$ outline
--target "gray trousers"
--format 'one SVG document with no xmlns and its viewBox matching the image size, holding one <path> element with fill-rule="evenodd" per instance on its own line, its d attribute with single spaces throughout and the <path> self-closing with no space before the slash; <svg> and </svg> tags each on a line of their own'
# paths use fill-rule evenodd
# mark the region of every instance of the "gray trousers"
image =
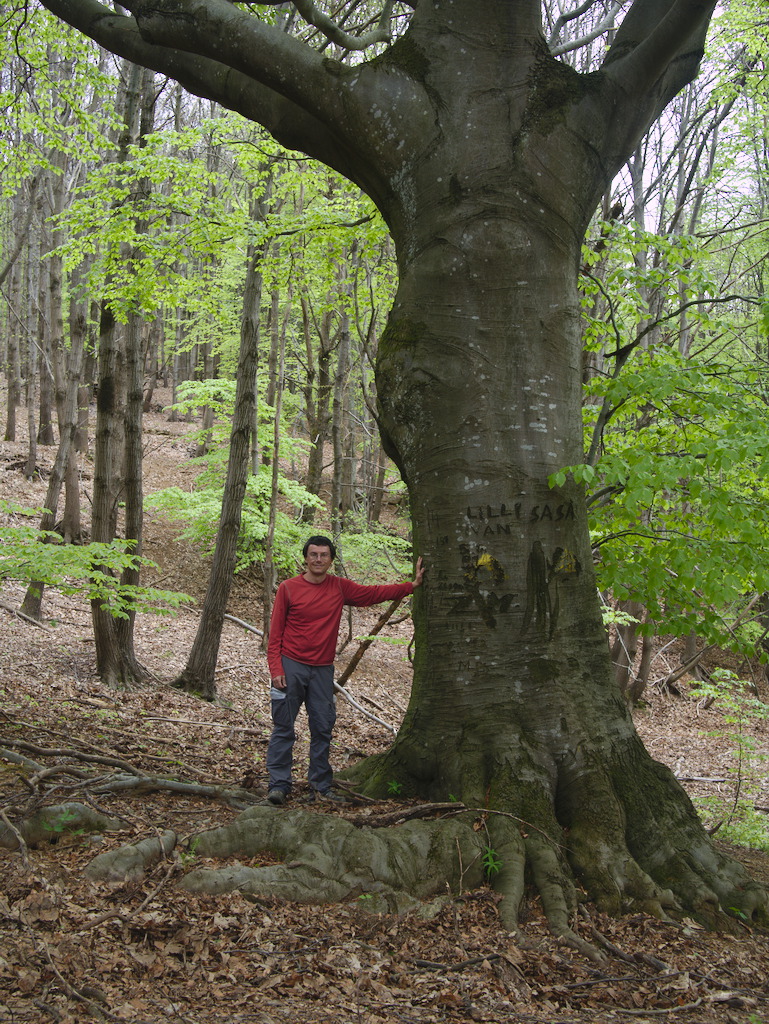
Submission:
<svg viewBox="0 0 769 1024">
<path fill-rule="evenodd" d="M 296 738 L 294 724 L 301 705 L 305 703 L 311 735 L 308 779 L 313 789 L 324 792 L 331 788 L 333 775 L 329 760 L 329 750 L 336 713 L 333 683 L 334 666 L 311 666 L 283 657 L 282 662 L 287 685 L 285 690 L 271 687 L 271 705 L 273 728 L 267 751 L 267 767 L 269 778 L 269 789 L 280 789 L 287 793 L 291 790 L 292 751 Z"/>
</svg>

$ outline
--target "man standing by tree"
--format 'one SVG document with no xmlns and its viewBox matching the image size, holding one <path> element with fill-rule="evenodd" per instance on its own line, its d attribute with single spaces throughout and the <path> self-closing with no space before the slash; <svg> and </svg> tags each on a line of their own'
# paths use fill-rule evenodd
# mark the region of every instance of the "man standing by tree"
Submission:
<svg viewBox="0 0 769 1024">
<path fill-rule="evenodd" d="M 422 558 L 418 558 L 414 582 L 368 587 L 329 573 L 336 555 L 335 545 L 328 537 L 316 535 L 309 538 L 303 548 L 305 572 L 280 584 L 271 619 L 268 649 L 268 662 L 270 671 L 273 730 L 268 748 L 267 765 L 269 775 L 268 800 L 275 805 L 283 805 L 291 789 L 292 748 L 295 740 L 294 721 L 303 702 L 306 707 L 311 735 L 309 777 L 312 793 L 328 799 L 338 799 L 331 790 L 333 773 L 329 761 L 329 750 L 333 726 L 336 720 L 333 675 L 333 663 L 340 620 L 345 605 L 364 607 L 409 596 L 422 583 L 424 572 Z"/>
</svg>

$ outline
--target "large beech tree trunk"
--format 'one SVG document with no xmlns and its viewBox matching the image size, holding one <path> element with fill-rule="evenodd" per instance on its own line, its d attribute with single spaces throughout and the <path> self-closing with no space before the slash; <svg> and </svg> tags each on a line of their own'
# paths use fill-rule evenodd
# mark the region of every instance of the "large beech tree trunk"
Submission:
<svg viewBox="0 0 769 1024">
<path fill-rule="evenodd" d="M 499 45 L 491 52 L 485 34 L 478 49 L 473 4 L 454 3 L 451 26 L 421 6 L 410 30 L 414 49 L 432 57 L 437 34 L 452 60 L 428 65 L 427 85 L 445 99 L 423 158 L 413 163 L 396 193 L 379 202 L 393 233 L 399 260 L 399 289 L 377 357 L 381 433 L 409 488 L 416 550 L 429 566 L 428 583 L 415 599 L 416 655 L 413 690 L 405 721 L 391 749 L 358 765 L 351 776 L 367 793 L 383 795 L 394 778 L 405 793 L 499 811 L 488 826 L 504 865 L 494 882 L 507 898 L 505 917 L 512 920 L 530 869 L 555 930 L 566 935 L 576 903 L 575 877 L 601 907 L 614 913 L 638 906 L 660 915 L 686 905 L 699 919 L 714 925 L 727 906 L 766 911 L 765 895 L 746 891 L 744 875 L 714 852 L 682 787 L 645 750 L 613 680 L 594 576 L 583 493 L 572 482 L 550 486 L 558 469 L 582 461 L 580 325 L 577 280 L 581 244 L 588 220 L 608 182 L 591 137 L 594 120 L 573 115 L 589 101 L 588 86 L 543 53 L 526 27 L 527 9 L 497 6 Z M 520 34 L 509 32 L 509 21 L 517 21 Z"/>
</svg>

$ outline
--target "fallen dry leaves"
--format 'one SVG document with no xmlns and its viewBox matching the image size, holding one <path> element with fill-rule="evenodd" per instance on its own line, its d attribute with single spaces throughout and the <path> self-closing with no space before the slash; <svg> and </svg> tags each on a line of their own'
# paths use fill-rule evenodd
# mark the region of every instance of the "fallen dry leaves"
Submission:
<svg viewBox="0 0 769 1024">
<path fill-rule="evenodd" d="M 531 900 L 519 938 L 500 929 L 494 893 L 485 889 L 466 893 L 428 919 L 371 915 L 363 898 L 343 905 L 305 906 L 235 895 L 194 897 L 175 886 L 188 864 L 176 853 L 136 882 L 111 885 L 88 882 L 82 871 L 96 853 L 173 829 L 185 837 L 229 821 L 238 811 L 221 802 L 186 793 L 148 791 L 138 797 L 110 792 L 97 800 L 101 811 L 125 819 L 124 831 L 103 836 L 53 836 L 57 841 L 18 854 L 0 850 L 0 1022 L 117 1021 L 192 1024 L 360 1024 L 480 1021 L 561 1024 L 655 1020 L 683 1024 L 747 1023 L 769 1021 L 769 939 L 746 931 L 740 939 L 706 933 L 691 923 L 673 927 L 642 916 L 608 919 L 588 907 L 576 926 L 586 939 L 601 935 L 608 959 L 599 967 L 556 942 L 546 929 L 537 899 Z M 146 688 L 126 693 L 108 691 L 95 679 L 89 613 L 83 603 L 51 593 L 43 606 L 51 628 L 43 632 L 0 608 L 0 740 L 18 737 L 40 749 L 64 749 L 120 759 L 149 774 L 174 775 L 199 784 L 260 788 L 269 727 L 268 678 L 258 636 L 227 622 L 216 676 L 221 702 L 209 706 L 166 685 L 183 666 L 197 626 L 196 612 L 183 612 L 173 621 L 145 615 L 137 622 L 137 651 L 154 678 Z M 702 711 L 689 699 L 654 694 L 637 723 L 653 755 L 693 778 L 720 778 L 730 743 L 700 734 L 718 724 L 718 709 Z M 349 684 L 355 697 L 378 716 L 397 725 L 408 699 L 409 670 L 398 647 L 374 644 Z M 156 573 L 162 586 L 183 588 L 201 597 L 208 565 L 191 548 L 176 541 L 169 524 L 149 520 L 147 549 L 160 565 Z M 341 702 L 332 757 L 337 768 L 388 745 L 388 732 Z M 155 418 L 147 473 L 148 487 L 159 486 L 186 469 L 185 426 Z M 233 615 L 260 626 L 261 610 L 258 580 L 239 580 L 229 607 Z M 16 469 L 0 474 L 0 493 L 34 505 L 42 500 L 43 485 L 22 481 Z M 0 803 L 21 790 L 18 766 L 0 760 Z M 78 798 L 78 778 L 57 775 L 50 802 Z M 754 851 L 733 850 L 769 885 L 769 858 Z M 354 619 L 352 635 L 365 634 L 379 612 L 373 608 Z M 300 718 L 297 775 L 301 781 L 307 754 L 306 730 Z M 21 588 L 6 584 L 0 596 L 11 609 L 21 603 Z M 0 468 L 14 453 L 6 443 L 0 450 Z M 757 725 L 756 740 L 767 750 L 765 726 Z M 397 809 L 392 802 L 370 810 L 385 814 Z M 356 649 L 353 642 L 340 658 L 340 667 Z"/>
</svg>

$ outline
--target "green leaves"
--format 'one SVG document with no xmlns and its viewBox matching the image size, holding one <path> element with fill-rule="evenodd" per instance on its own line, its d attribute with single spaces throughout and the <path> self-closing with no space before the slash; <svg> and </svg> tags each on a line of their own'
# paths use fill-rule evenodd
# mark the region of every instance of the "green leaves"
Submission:
<svg viewBox="0 0 769 1024">
<path fill-rule="evenodd" d="M 682 635 L 692 630 L 713 643 L 751 653 L 754 639 L 741 614 L 753 594 L 769 589 L 769 471 L 769 370 L 761 357 L 769 329 L 769 304 L 765 298 L 733 295 L 722 261 L 728 253 L 728 273 L 737 278 L 741 259 L 749 265 L 755 260 L 751 241 L 736 230 L 730 247 L 723 236 L 661 236 L 615 224 L 601 226 L 601 241 L 586 253 L 583 298 L 586 346 L 593 371 L 585 389 L 584 421 L 587 457 L 585 464 L 563 468 L 551 481 L 560 486 L 568 473 L 586 488 L 600 587 L 619 599 L 634 599 L 645 605 L 657 631 Z"/>
<path fill-rule="evenodd" d="M 0 527 L 0 579 L 10 579 L 27 584 L 38 583 L 57 589 L 66 594 L 82 596 L 89 600 L 96 600 L 115 617 L 126 617 L 130 611 L 153 611 L 157 613 L 169 613 L 191 599 L 185 594 L 151 588 L 121 585 L 119 578 L 124 569 L 152 566 L 151 562 L 136 555 L 125 541 L 114 541 L 108 544 L 94 543 L 83 545 L 64 544 L 57 533 L 41 531 L 28 520 L 39 517 L 43 510 L 25 508 L 0 499 L 0 514 L 9 521 Z"/>
</svg>

